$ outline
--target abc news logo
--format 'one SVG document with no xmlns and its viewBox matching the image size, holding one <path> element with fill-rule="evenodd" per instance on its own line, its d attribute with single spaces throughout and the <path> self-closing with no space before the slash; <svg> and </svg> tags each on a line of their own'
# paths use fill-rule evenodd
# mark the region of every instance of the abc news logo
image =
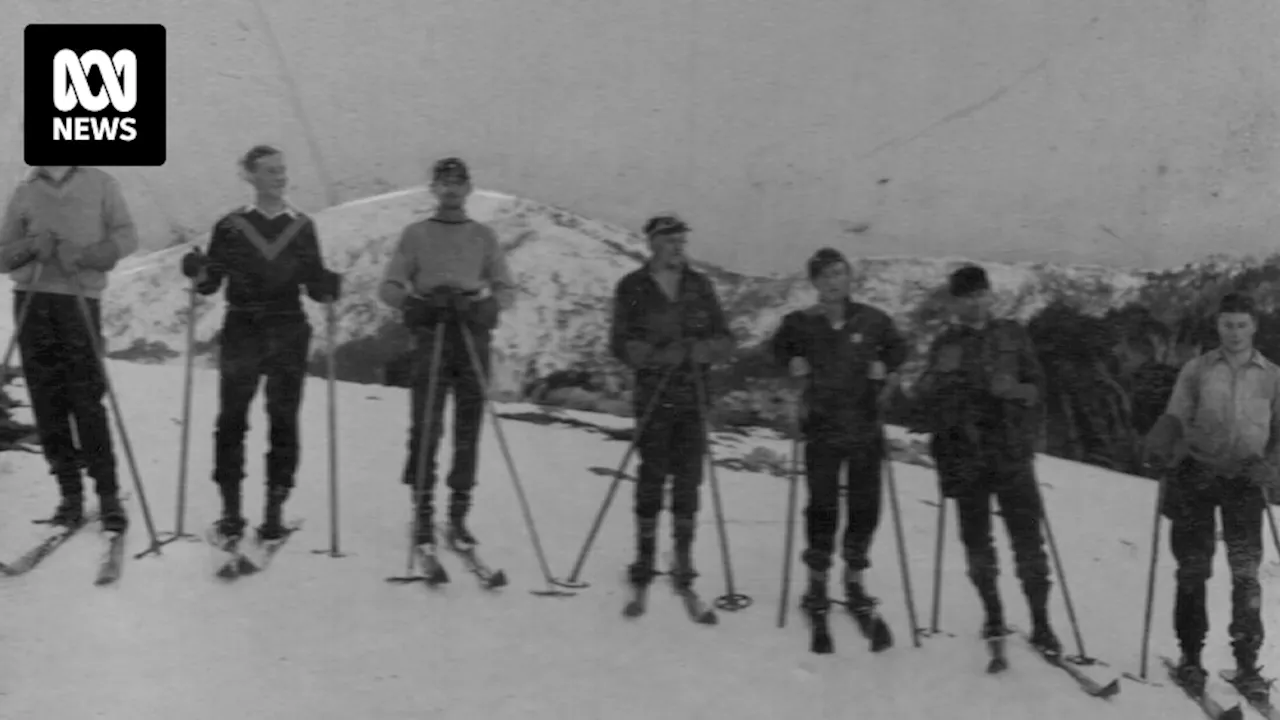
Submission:
<svg viewBox="0 0 1280 720">
<path fill-rule="evenodd" d="M 24 54 L 25 67 L 24 160 L 33 165 L 161 166 L 166 160 L 166 34 L 162 25 L 32 25 L 26 26 Z"/>
</svg>

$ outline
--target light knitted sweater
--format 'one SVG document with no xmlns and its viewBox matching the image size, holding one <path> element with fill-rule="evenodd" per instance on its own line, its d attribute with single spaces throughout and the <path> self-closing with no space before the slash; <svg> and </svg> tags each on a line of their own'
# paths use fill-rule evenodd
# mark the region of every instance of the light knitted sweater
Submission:
<svg viewBox="0 0 1280 720">
<path fill-rule="evenodd" d="M 86 297 L 99 298 L 107 285 L 107 275 L 121 259 L 135 252 L 139 243 L 135 227 L 118 183 L 111 175 L 97 168 L 72 167 L 59 182 L 41 168 L 35 168 L 11 195 L 0 223 L 0 272 L 10 274 L 17 290 L 69 294 L 83 293 Z M 33 262 L 15 270 L 13 266 L 36 239 L 51 231 L 63 242 L 83 248 L 78 271 L 68 274 L 55 257 L 43 265 Z"/>
</svg>

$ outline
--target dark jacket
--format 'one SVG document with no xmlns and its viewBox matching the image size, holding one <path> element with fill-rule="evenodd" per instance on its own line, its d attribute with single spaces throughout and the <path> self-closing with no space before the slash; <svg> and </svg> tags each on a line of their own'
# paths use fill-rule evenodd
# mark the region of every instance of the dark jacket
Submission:
<svg viewBox="0 0 1280 720">
<path fill-rule="evenodd" d="M 662 291 L 647 265 L 624 276 L 616 286 L 609 346 L 614 356 L 636 370 L 634 401 L 638 415 L 643 412 L 662 378 L 670 370 L 668 366 L 637 363 L 628 350 L 628 342 L 640 341 L 658 350 L 677 344 L 698 341 L 709 343 L 716 361 L 727 361 L 733 348 L 733 337 L 711 281 L 703 274 L 687 267 L 682 272 L 676 299 L 672 300 Z M 665 397 L 696 407 L 696 396 L 693 392 L 695 367 L 687 362 L 677 368 L 668 383 L 668 388 L 684 388 L 682 392 L 664 393 Z M 707 365 L 696 368 L 705 384 Z"/>
<path fill-rule="evenodd" d="M 213 228 L 207 254 L 210 260 L 206 280 L 197 286 L 197 292 L 205 296 L 218 292 L 225 278 L 227 282 L 226 296 L 229 310 L 274 314 L 301 315 L 300 289 L 305 288 L 312 300 L 317 300 L 329 273 L 324 265 L 313 221 L 306 215 L 287 211 L 270 219 L 252 207 L 226 214 Z"/>
<path fill-rule="evenodd" d="M 787 314 L 771 341 L 771 350 L 777 363 L 786 367 L 794 357 L 803 357 L 810 365 L 811 373 L 803 399 L 807 411 L 801 426 L 801 432 L 812 441 L 837 441 L 863 437 L 878 431 L 877 397 L 884 382 L 869 380 L 872 362 L 882 362 L 886 372 L 896 372 L 907 359 L 908 347 L 889 315 L 876 308 L 849 300 L 845 304 L 845 325 L 839 329 L 833 328 L 820 305 Z"/>
<path fill-rule="evenodd" d="M 981 329 L 960 325 L 949 326 L 932 342 L 926 368 L 914 389 L 915 403 L 913 429 L 932 433 L 933 456 L 959 456 L 993 458 L 1011 462 L 1025 462 L 1033 459 L 1043 424 L 1042 402 L 1045 395 L 1045 378 L 1030 337 L 1018 322 L 1007 320 L 993 320 Z M 993 384 L 1001 377 L 1032 388 L 1033 399 L 1029 404 L 997 397 L 993 392 Z"/>
</svg>

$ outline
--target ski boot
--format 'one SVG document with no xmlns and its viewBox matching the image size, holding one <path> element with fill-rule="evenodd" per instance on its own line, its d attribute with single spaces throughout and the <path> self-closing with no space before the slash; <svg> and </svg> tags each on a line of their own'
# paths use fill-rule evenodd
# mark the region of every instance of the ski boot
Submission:
<svg viewBox="0 0 1280 720">
<path fill-rule="evenodd" d="M 1208 673 L 1202 665 L 1199 656 L 1199 652 L 1184 652 L 1174 672 L 1176 682 L 1189 692 L 1197 696 L 1203 694 L 1206 688 Z"/>
<path fill-rule="evenodd" d="M 1265 704 L 1269 702 L 1269 696 L 1271 682 L 1260 674 L 1261 667 L 1257 666 L 1257 651 L 1251 645 L 1246 638 L 1238 637 L 1234 639 L 1237 668 L 1234 673 L 1228 676 L 1224 675 L 1238 691 L 1252 703 L 1257 704 Z"/>
<path fill-rule="evenodd" d="M 1062 645 L 1046 620 L 1043 622 L 1034 623 L 1030 639 L 1032 646 L 1048 659 L 1056 661 L 1062 657 Z"/>
<path fill-rule="evenodd" d="M 127 531 L 128 525 L 128 517 L 119 499 L 118 492 L 113 491 L 99 495 L 100 518 L 103 531 L 108 532 L 122 533 Z"/>
<path fill-rule="evenodd" d="M 260 542 L 279 540 L 285 537 L 289 533 L 282 520 L 283 506 L 290 493 L 290 488 L 282 486 L 268 486 L 263 524 L 257 528 L 257 537 Z"/>
<path fill-rule="evenodd" d="M 865 592 L 862 580 L 862 573 L 846 566 L 844 576 L 846 607 L 853 616 L 864 636 L 871 641 L 873 652 L 879 652 L 893 645 L 893 638 L 888 626 L 875 610 L 880 601 Z"/>
<path fill-rule="evenodd" d="M 470 532 L 466 526 L 464 517 L 455 515 L 450 518 L 446 530 L 446 541 L 450 547 L 464 552 L 472 549 L 478 545 L 478 541 Z"/>
<path fill-rule="evenodd" d="M 84 504 L 83 495 L 64 494 L 53 514 L 46 522 L 50 524 L 70 528 L 79 527 L 84 521 Z"/>
<path fill-rule="evenodd" d="M 987 618 L 982 627 L 981 636 L 987 645 L 990 658 L 987 669 L 987 673 L 996 673 L 1004 671 L 1008 666 L 1005 651 L 1006 636 L 1010 633 L 1000 612 L 988 612 Z"/>
<path fill-rule="evenodd" d="M 658 522 L 657 518 L 637 518 L 637 553 L 636 560 L 628 566 L 628 581 L 635 586 L 645 586 L 651 583 L 655 574 L 656 536 Z"/>
<path fill-rule="evenodd" d="M 673 522 L 673 534 L 674 550 L 673 557 L 672 578 L 678 587 L 685 588 L 690 587 L 698 574 L 694 567 L 692 556 L 692 549 L 697 521 L 691 518 L 676 518 Z"/>
<path fill-rule="evenodd" d="M 829 612 L 830 604 L 827 587 L 828 583 L 826 571 L 811 571 L 807 590 L 800 600 L 800 609 L 809 615 L 821 615 Z"/>
</svg>

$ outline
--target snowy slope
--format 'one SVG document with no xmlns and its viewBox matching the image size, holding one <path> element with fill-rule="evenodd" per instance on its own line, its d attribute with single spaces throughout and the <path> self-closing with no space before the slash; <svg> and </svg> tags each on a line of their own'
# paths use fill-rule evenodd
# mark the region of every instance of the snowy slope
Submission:
<svg viewBox="0 0 1280 720">
<path fill-rule="evenodd" d="M 649 615 L 636 623 L 621 619 L 621 570 L 632 553 L 629 484 L 621 492 L 582 575 L 593 586 L 568 599 L 539 598 L 526 592 L 543 586 L 491 425 L 486 430 L 475 524 L 484 555 L 513 578 L 499 596 L 485 595 L 449 556 L 455 583 L 439 591 L 388 585 L 383 578 L 404 572 L 408 491 L 397 483 L 407 398 L 397 389 L 342 384 L 338 387 L 343 558 L 310 553 L 328 545 L 324 384 L 312 379 L 307 392 L 301 484 L 288 510 L 308 521 L 266 575 L 226 587 L 208 577 L 209 550 L 201 543 L 171 543 L 161 556 L 128 562 L 121 585 L 105 590 L 90 585 L 98 542 L 88 533 L 77 538 L 29 575 L 0 581 L 0 719 L 221 720 L 484 718 L 917 718 L 1197 718 L 1200 712 L 1175 690 L 1127 683 L 1111 703 L 1088 698 L 1065 676 L 1013 645 L 1011 673 L 998 679 L 984 675 L 984 650 L 974 638 L 981 617 L 949 519 L 941 627 L 952 634 L 910 648 L 889 518 L 874 548 L 871 578 L 900 646 L 875 657 L 849 623 L 833 616 L 837 655 L 810 656 L 802 620 L 794 612 L 785 631 L 775 627 L 787 484 L 771 476 L 719 471 L 737 590 L 753 597 L 756 604 L 712 627 L 693 626 L 672 594 L 656 585 Z M 1148 482 L 1046 457 L 1038 466 L 1089 651 L 1112 664 L 1097 673 L 1136 672 L 1154 485 Z M 583 430 L 510 421 L 503 424 L 555 573 L 568 573 L 607 485 L 585 468 L 616 465 L 625 447 Z M 111 367 L 159 530 L 173 530 L 182 368 L 113 362 Z M 0 455 L 0 557 L 11 558 L 27 546 L 34 532 L 26 520 L 49 511 L 56 494 L 37 455 Z M 928 623 L 936 488 L 929 470 L 895 464 L 917 608 Z M 208 478 L 216 383 L 212 373 L 197 376 L 187 529 L 201 532 L 215 516 L 218 502 Z M 697 552 L 703 594 L 718 595 L 725 586 L 708 490 Z M 1215 668 L 1226 664 L 1227 574 L 1221 564 L 1210 593 L 1215 628 L 1207 659 Z M 1170 622 L 1172 568 L 1163 546 L 1152 652 L 1173 652 Z M 1011 621 L 1026 627 L 1026 613 L 1004 553 L 1004 590 Z M 1275 550 L 1269 546 L 1265 568 L 1267 614 L 1274 619 L 1280 592 Z M 258 477 L 265 429 L 255 408 L 249 471 Z M 130 551 L 146 547 L 144 520 L 134 500 Z M 1054 601 L 1060 634 L 1071 648 L 1072 635 L 1060 602 Z M 1280 667 L 1280 650 L 1273 638 L 1265 646 L 1264 663 Z M 257 516 L 261 485 L 252 480 L 246 510 Z M 802 590 L 797 569 L 791 602 Z M 785 442 L 760 442 L 783 453 Z"/>
<path fill-rule="evenodd" d="M 538 376 L 604 355 L 612 293 L 616 282 L 646 258 L 648 246 L 637 233 L 534 201 L 489 191 L 475 192 L 467 208 L 473 217 L 493 225 L 508 251 L 509 262 L 520 288 L 516 308 L 505 317 L 494 341 L 496 384 L 503 389 L 514 388 L 531 373 Z M 431 212 L 434 200 L 422 187 L 347 203 L 315 214 L 328 263 L 346 276 L 346 295 L 338 305 L 337 343 L 371 337 L 397 317 L 374 297 L 383 269 L 403 226 Z M 110 351 L 142 347 L 141 355 L 179 357 L 185 349 L 188 296 L 177 266 L 186 245 L 126 259 L 113 276 L 106 297 L 105 323 Z M 1133 298 L 1144 274 L 1099 267 L 986 263 L 1001 302 L 999 310 L 1025 319 L 1057 296 L 1073 298 L 1086 310 L 1099 312 Z M 812 287 L 800 273 L 804 260 L 816 247 L 797 252 L 795 265 L 782 277 L 752 277 L 708 265 L 700 266 L 714 278 L 735 331 L 744 345 L 753 345 L 771 334 L 785 313 L 814 301 Z M 893 313 L 920 345 L 929 343 L 932 327 L 916 326 L 913 313 L 943 282 L 960 258 L 854 258 L 856 297 Z M 196 342 L 206 343 L 220 327 L 224 304 L 220 296 L 198 302 Z M 8 335 L 12 326 L 11 293 L 0 291 L 0 336 Z M 320 307 L 306 302 L 314 324 L 323 327 Z M 693 234 L 691 253 L 699 256 L 699 234 Z M 318 333 L 314 352 L 324 351 L 323 336 Z M 191 241 L 205 245 L 206 237 Z"/>
</svg>

